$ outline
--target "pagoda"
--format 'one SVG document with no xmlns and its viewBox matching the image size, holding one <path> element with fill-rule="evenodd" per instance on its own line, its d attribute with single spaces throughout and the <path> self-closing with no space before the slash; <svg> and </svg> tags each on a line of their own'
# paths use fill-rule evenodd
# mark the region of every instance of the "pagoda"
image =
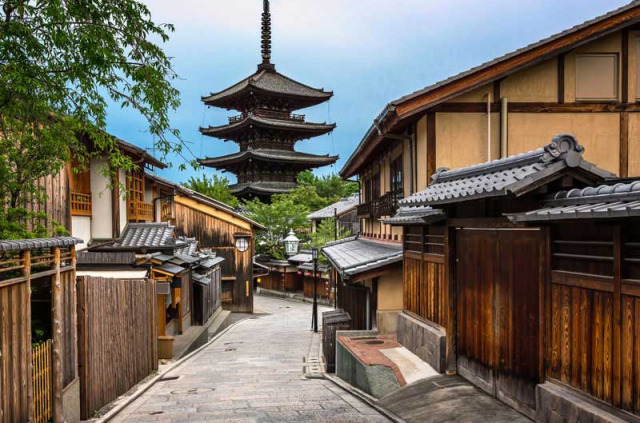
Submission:
<svg viewBox="0 0 640 423">
<path fill-rule="evenodd" d="M 206 105 L 240 112 L 238 116 L 230 117 L 227 125 L 199 128 L 202 134 L 227 141 L 237 142 L 240 152 L 223 156 L 198 160 L 201 165 L 236 174 L 238 183 L 230 186 L 232 193 L 239 198 L 250 199 L 257 197 L 268 202 L 273 194 L 289 192 L 297 186 L 297 175 L 302 171 L 332 164 L 337 161 L 338 156 L 308 154 L 295 151 L 294 147 L 296 142 L 329 133 L 335 129 L 335 124 L 305 122 L 305 115 L 293 114 L 294 111 L 324 103 L 332 97 L 333 93 L 305 85 L 278 73 L 271 61 L 271 18 L 269 0 L 264 0 L 264 10 L 262 16 L 262 62 L 254 74 L 225 90 L 202 98 Z"/>
</svg>

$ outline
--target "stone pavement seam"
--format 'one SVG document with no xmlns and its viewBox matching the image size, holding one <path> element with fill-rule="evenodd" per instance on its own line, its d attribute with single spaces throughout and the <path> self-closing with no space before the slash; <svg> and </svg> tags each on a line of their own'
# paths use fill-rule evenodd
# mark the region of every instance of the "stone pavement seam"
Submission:
<svg viewBox="0 0 640 423">
<path fill-rule="evenodd" d="M 150 389 L 158 382 L 162 379 L 169 373 L 177 369 L 188 360 L 217 340 L 228 331 L 246 320 L 246 318 L 230 325 L 211 338 L 208 342 L 189 354 L 183 357 L 165 369 L 157 373 L 157 375 L 147 382 L 142 385 L 135 393 L 129 396 L 126 400 L 119 404 L 104 415 L 96 419 L 91 419 L 89 420 L 95 423 L 106 423 L 112 419 L 128 406 Z"/>
<path fill-rule="evenodd" d="M 407 423 L 406 421 L 385 408 L 378 405 L 375 399 L 366 393 L 342 380 L 336 376 L 328 374 L 325 374 L 325 378 L 348 393 L 358 398 L 363 401 L 390 420 L 396 423 Z"/>
</svg>

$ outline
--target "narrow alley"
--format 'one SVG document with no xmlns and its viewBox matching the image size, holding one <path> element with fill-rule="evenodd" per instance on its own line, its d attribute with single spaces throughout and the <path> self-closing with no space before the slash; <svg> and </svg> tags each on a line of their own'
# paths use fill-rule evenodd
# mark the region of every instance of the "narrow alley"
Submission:
<svg viewBox="0 0 640 423">
<path fill-rule="evenodd" d="M 319 355 L 319 336 L 310 331 L 311 305 L 260 296 L 255 297 L 256 316 L 241 322 L 183 364 L 169 373 L 159 382 L 115 417 L 113 423 L 171 422 L 175 423 L 204 422 L 262 423 L 273 422 L 387 422 L 388 420 L 366 404 L 324 379 L 307 379 L 303 373 L 304 359 Z"/>
</svg>

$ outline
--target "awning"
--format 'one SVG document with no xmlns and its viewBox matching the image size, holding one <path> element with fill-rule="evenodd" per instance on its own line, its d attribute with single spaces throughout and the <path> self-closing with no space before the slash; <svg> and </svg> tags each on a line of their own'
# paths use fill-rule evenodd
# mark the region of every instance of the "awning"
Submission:
<svg viewBox="0 0 640 423">
<path fill-rule="evenodd" d="M 209 285 L 211 281 L 211 277 L 198 274 L 193 274 L 192 279 L 193 277 L 193 281 L 199 283 L 203 285 Z"/>
<path fill-rule="evenodd" d="M 85 276 L 90 277 L 97 277 L 119 279 L 147 279 L 148 269 L 138 269 L 116 270 L 103 270 L 85 269 L 76 271 L 76 276 L 79 277 Z"/>
<path fill-rule="evenodd" d="M 447 217 L 442 209 L 435 209 L 429 206 L 409 206 L 407 207 L 400 207 L 397 212 L 396 215 L 388 219 L 384 220 L 384 223 L 394 226 L 413 225 L 424 225 L 429 224 L 443 220 Z"/>
<path fill-rule="evenodd" d="M 156 271 L 166 274 L 170 276 L 176 276 L 180 274 L 186 270 L 185 268 L 168 263 L 153 268 L 155 272 Z"/>
<path fill-rule="evenodd" d="M 403 254 L 402 245 L 365 240 L 358 237 L 351 237 L 325 245 L 322 250 L 323 253 L 344 279 L 348 279 L 356 275 L 375 269 L 403 261 Z"/>
</svg>

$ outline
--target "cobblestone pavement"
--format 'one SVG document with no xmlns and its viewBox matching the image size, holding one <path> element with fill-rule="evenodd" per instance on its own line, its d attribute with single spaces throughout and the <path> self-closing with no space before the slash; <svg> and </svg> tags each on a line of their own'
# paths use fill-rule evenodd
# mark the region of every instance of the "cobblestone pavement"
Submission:
<svg viewBox="0 0 640 423">
<path fill-rule="evenodd" d="M 389 421 L 363 402 L 324 379 L 307 379 L 303 373 L 304 358 L 318 354 L 318 336 L 310 331 L 311 305 L 256 295 L 255 306 L 257 311 L 267 312 L 241 322 L 181 366 L 171 372 L 113 419 L 113 423 L 150 423 L 231 422 L 235 423 L 306 422 L 385 422 Z"/>
</svg>

